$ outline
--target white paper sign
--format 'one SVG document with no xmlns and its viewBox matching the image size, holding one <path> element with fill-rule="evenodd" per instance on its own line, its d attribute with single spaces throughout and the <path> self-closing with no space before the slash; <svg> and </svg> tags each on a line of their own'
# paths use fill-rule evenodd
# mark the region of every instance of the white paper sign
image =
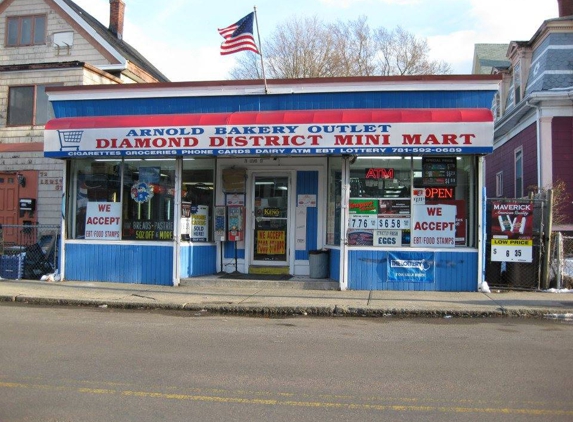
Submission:
<svg viewBox="0 0 573 422">
<path fill-rule="evenodd" d="M 413 247 L 455 247 L 455 229 L 456 205 L 422 205 L 414 206 L 414 219 L 412 231 L 412 238 L 411 242 Z"/>
<path fill-rule="evenodd" d="M 121 203 L 117 202 L 88 202 L 86 212 L 85 239 L 98 240 L 120 240 L 121 236 Z"/>
<path fill-rule="evenodd" d="M 307 224 L 306 226 L 307 214 L 307 207 L 296 207 L 296 229 L 295 233 L 296 241 L 295 250 L 306 250 L 306 232 Z"/>
</svg>

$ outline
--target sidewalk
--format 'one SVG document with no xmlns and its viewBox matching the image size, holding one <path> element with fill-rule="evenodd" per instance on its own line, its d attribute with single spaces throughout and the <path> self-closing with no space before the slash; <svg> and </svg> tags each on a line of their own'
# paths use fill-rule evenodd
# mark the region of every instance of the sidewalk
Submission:
<svg viewBox="0 0 573 422">
<path fill-rule="evenodd" d="M 185 281 L 179 287 L 133 284 L 89 282 L 56 282 L 0 279 L 0 302 L 14 302 L 38 305 L 83 306 L 124 309 L 155 309 L 187 311 L 202 315 L 214 314 L 268 316 L 364 316 L 377 317 L 388 316 L 411 317 L 494 317 L 509 316 L 514 317 L 573 318 L 573 293 L 569 291 L 559 293 L 547 292 L 493 291 L 489 293 L 474 292 L 464 293 L 405 291 L 358 291 L 314 290 L 297 288 L 296 281 L 288 283 L 251 281 L 245 283 L 237 281 L 218 282 L 216 278 L 204 278 Z"/>
</svg>

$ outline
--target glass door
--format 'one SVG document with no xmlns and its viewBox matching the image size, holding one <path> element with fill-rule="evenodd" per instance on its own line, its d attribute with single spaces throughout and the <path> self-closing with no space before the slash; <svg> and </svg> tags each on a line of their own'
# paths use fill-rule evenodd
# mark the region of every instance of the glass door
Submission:
<svg viewBox="0 0 573 422">
<path fill-rule="evenodd" d="M 282 175 L 254 174 L 254 203 L 253 248 L 252 255 L 254 265 L 286 265 L 288 260 L 289 243 L 288 222 L 289 196 L 289 175 Z"/>
</svg>

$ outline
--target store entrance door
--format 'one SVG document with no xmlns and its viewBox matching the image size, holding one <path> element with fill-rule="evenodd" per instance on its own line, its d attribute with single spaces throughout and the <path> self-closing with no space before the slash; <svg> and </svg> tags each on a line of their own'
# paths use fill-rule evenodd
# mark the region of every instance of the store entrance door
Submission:
<svg viewBox="0 0 573 422">
<path fill-rule="evenodd" d="M 252 264 L 258 266 L 288 266 L 289 256 L 289 202 L 290 174 L 256 173 L 253 178 L 253 208 L 254 217 L 252 251 Z"/>
</svg>

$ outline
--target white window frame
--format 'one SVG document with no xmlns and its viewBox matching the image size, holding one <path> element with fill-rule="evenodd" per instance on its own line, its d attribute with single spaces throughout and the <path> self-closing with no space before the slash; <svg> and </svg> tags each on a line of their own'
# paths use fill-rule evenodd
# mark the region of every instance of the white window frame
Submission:
<svg viewBox="0 0 573 422">
<path fill-rule="evenodd" d="M 523 197 L 524 188 L 523 185 L 523 177 L 524 175 L 523 170 L 523 160 L 524 162 L 523 148 L 520 146 L 514 150 L 514 197 L 519 198 Z"/>
<path fill-rule="evenodd" d="M 499 171 L 501 172 L 496 173 L 496 196 L 498 197 L 502 197 L 503 195 L 503 171 Z"/>
</svg>

